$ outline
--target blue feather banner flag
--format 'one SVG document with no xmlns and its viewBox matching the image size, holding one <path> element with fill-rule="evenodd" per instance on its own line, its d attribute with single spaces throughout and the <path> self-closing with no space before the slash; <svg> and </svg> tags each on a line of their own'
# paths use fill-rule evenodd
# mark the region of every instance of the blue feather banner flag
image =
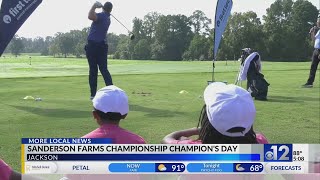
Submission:
<svg viewBox="0 0 320 180">
<path fill-rule="evenodd" d="M 3 0 L 1 5 L 0 16 L 0 56 L 1 56 L 7 46 L 18 30 L 22 25 L 34 11 L 37 7 L 41 4 L 42 0 Z"/>
<path fill-rule="evenodd" d="M 228 19 L 231 13 L 231 10 L 233 5 L 233 1 L 231 0 L 218 0 L 216 8 L 215 20 L 214 33 L 214 47 L 213 51 L 214 55 L 214 60 L 216 60 L 219 47 L 222 36 L 227 25 Z"/>
</svg>

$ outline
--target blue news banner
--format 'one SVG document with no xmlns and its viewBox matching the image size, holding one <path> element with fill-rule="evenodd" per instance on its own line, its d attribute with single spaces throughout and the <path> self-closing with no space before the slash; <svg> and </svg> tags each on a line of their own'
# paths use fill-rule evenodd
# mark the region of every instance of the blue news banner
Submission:
<svg viewBox="0 0 320 180">
<path fill-rule="evenodd" d="M 107 163 L 107 167 L 106 171 L 112 173 L 127 173 L 131 172 L 144 173 L 184 173 L 182 172 L 194 173 L 266 173 L 266 163 L 282 162 L 289 163 L 297 158 L 297 153 L 302 160 L 301 154 L 306 153 L 302 151 L 293 151 L 293 144 L 280 144 L 256 145 L 260 149 L 256 151 L 249 145 L 233 145 L 233 149 L 240 148 L 234 153 L 213 153 L 203 152 L 183 153 L 179 152 L 167 153 L 164 151 L 160 153 L 155 152 L 151 153 L 147 152 L 94 153 L 66 153 L 62 152 L 58 153 L 28 153 L 26 146 L 36 146 L 45 145 L 49 146 L 62 145 L 78 146 L 87 145 L 122 146 L 135 146 L 133 145 L 122 145 L 116 144 L 112 145 L 112 139 L 103 139 L 55 138 L 26 138 L 22 140 L 25 161 L 29 166 L 33 163 L 50 162 L 55 161 L 57 166 L 74 162 L 82 162 L 83 165 L 87 162 Z M 156 145 L 164 148 L 169 146 L 173 148 L 178 145 Z M 94 168 L 84 166 L 86 171 Z M 226 147 L 230 145 L 219 145 L 219 147 Z M 241 147 L 245 147 L 246 151 L 241 151 Z M 140 145 L 142 146 L 157 146 L 151 145 Z M 255 153 L 242 153 L 250 151 Z"/>
</svg>

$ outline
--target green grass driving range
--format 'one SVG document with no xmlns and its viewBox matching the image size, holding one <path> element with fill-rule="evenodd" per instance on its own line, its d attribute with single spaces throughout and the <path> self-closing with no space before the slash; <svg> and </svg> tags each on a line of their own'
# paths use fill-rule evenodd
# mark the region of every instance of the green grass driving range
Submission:
<svg viewBox="0 0 320 180">
<path fill-rule="evenodd" d="M 92 105 L 89 99 L 88 68 L 86 59 L 69 58 L 69 59 L 32 56 L 23 56 L 16 58 L 0 58 L 0 91 L 1 95 L 0 108 L 0 153 L 3 159 L 18 171 L 20 167 L 20 138 L 25 137 L 80 137 L 98 127 L 91 115 Z M 207 81 L 211 79 L 212 62 L 178 62 L 109 60 L 109 69 L 112 75 L 114 84 L 125 90 L 129 96 L 130 110 L 127 119 L 121 122 L 122 126 L 144 137 L 148 143 L 159 143 L 166 134 L 176 130 L 194 127 L 198 122 L 198 117 L 203 104 L 202 94 Z M 263 73 L 270 84 L 267 102 L 255 101 L 257 112 L 256 122 L 254 127 L 256 131 L 264 133 L 271 143 L 320 143 L 320 88 L 319 69 L 313 88 L 304 89 L 300 86 L 305 83 L 309 72 L 310 62 L 295 62 L 291 63 L 279 62 L 263 62 Z M 216 62 L 215 77 L 216 81 L 226 81 L 233 84 L 239 68 L 239 62 L 228 61 L 227 66 L 225 61 Z M 40 97 L 43 101 L 22 100 L 26 96 Z M 98 83 L 99 88 L 104 86 L 103 80 L 100 75 Z M 183 89 L 189 93 L 180 94 Z M 245 81 L 241 85 L 245 87 Z"/>
</svg>

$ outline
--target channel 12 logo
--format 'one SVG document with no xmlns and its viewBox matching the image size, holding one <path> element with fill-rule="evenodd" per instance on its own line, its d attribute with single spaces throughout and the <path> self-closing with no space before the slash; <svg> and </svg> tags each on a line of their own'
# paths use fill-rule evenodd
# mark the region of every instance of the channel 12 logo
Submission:
<svg viewBox="0 0 320 180">
<path fill-rule="evenodd" d="M 264 161 L 267 162 L 292 162 L 292 144 L 265 144 L 264 147 Z"/>
</svg>

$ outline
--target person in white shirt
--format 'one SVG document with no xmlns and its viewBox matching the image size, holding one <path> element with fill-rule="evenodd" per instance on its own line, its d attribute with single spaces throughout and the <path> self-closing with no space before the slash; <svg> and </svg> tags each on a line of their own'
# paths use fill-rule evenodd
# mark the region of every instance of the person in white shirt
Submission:
<svg viewBox="0 0 320 180">
<path fill-rule="evenodd" d="M 320 59 L 320 22 L 320 15 L 317 20 L 317 26 L 313 27 L 310 31 L 311 37 L 314 42 L 314 49 L 312 57 L 312 61 L 310 70 L 309 77 L 306 84 L 302 85 L 302 87 L 311 88 L 313 87 L 313 83 L 315 79 L 317 69 Z"/>
</svg>

